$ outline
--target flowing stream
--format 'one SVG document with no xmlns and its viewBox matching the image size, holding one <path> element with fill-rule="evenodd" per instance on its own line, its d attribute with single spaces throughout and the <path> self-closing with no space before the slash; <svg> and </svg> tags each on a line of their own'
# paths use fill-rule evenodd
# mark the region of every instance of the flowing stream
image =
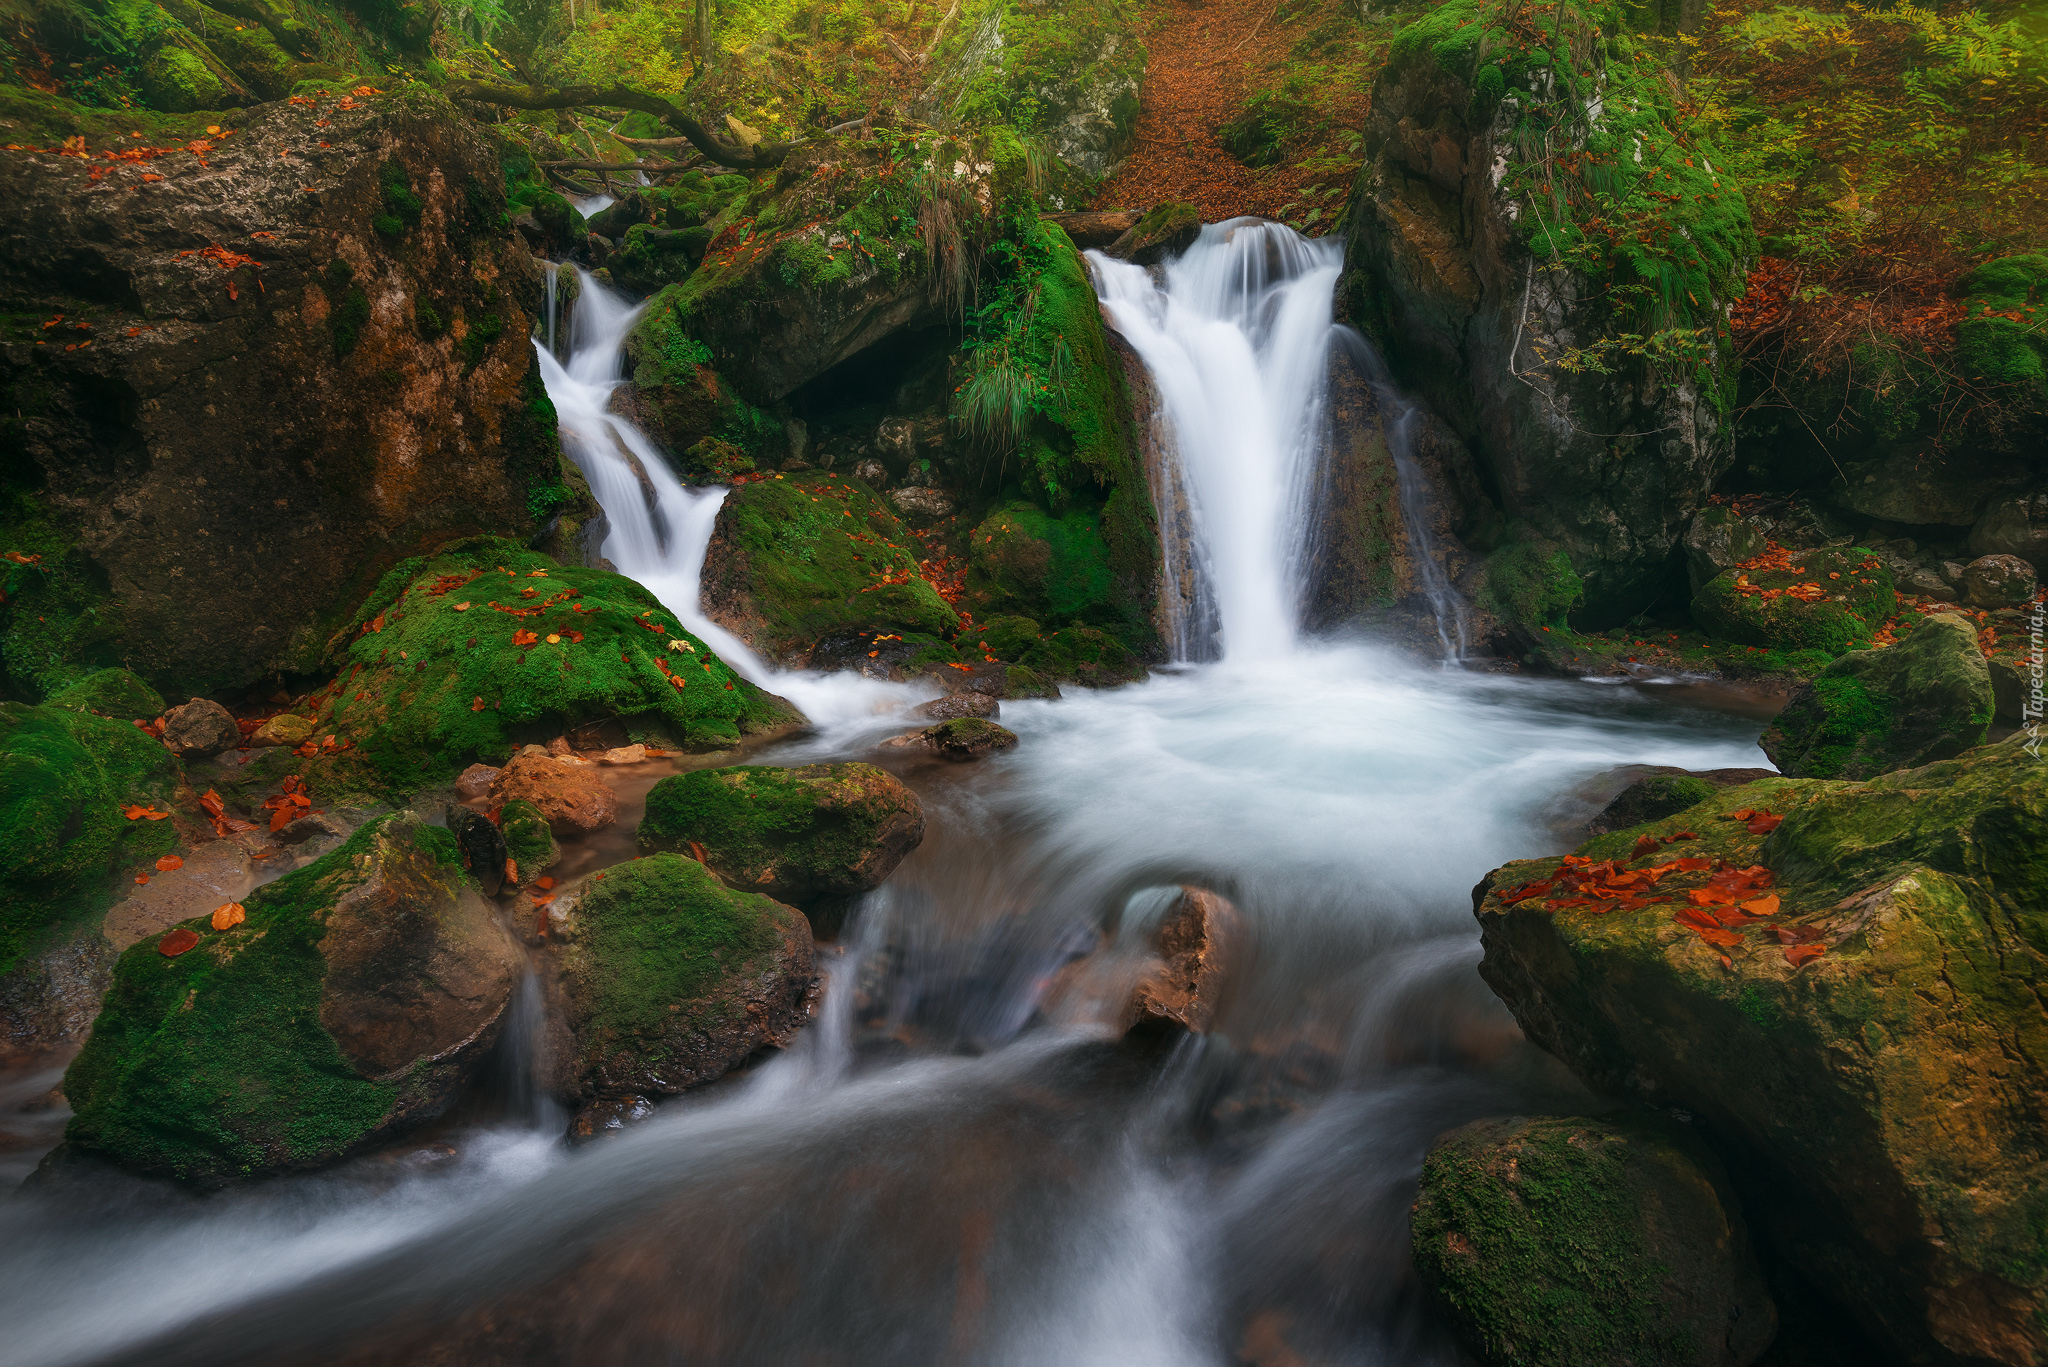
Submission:
<svg viewBox="0 0 2048 1367">
<path fill-rule="evenodd" d="M 333 1172 L 200 1200 L 114 1179 L 27 1192 L 0 1208 L 0 1358 L 23 1367 L 82 1363 L 1095 1364 L 1453 1363 L 1463 1361 L 1421 1308 L 1406 1268 L 1406 1211 L 1429 1138 L 1472 1117 L 1587 1104 L 1556 1063 L 1526 1044 L 1478 977 L 1470 887 L 1499 862 L 1564 846 L 1609 790 L 1598 776 L 1618 764 L 1752 765 L 1761 722 L 1687 693 L 1443 672 L 1385 647 L 1302 640 L 1297 625 L 1305 489 L 1338 253 L 1273 226 L 1209 228 L 1158 290 L 1134 268 L 1102 269 L 1104 302 L 1153 371 L 1192 501 L 1221 637 L 1220 657 L 1119 689 L 1002 706 L 1020 747 L 977 765 L 950 766 L 872 750 L 909 691 L 775 673 L 697 613 L 696 572 L 721 493 L 680 487 L 643 436 L 607 409 L 630 310 L 584 282 L 567 366 L 541 356 L 565 436 L 612 522 L 604 552 L 752 676 L 828 723 L 753 762 L 862 758 L 889 764 L 919 791 L 929 820 L 926 841 L 856 912 L 833 950 L 822 1016 L 774 1061 L 668 1105 L 635 1130 L 573 1152 L 559 1145 L 560 1117 L 511 1077 L 494 1083 L 501 1104 Z M 1213 1033 L 1176 1042 L 1118 1043 L 1103 1023 L 1111 998 L 1046 1003 L 1055 972 L 1080 952 L 1128 949 L 1178 884 L 1194 882 L 1231 897 L 1250 930 Z"/>
</svg>

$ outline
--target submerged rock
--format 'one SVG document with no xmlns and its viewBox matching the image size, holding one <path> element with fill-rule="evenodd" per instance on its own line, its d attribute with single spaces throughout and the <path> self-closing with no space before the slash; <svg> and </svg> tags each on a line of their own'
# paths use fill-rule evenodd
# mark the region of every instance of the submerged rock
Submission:
<svg viewBox="0 0 2048 1367">
<path fill-rule="evenodd" d="M 536 809 L 556 836 L 586 835 L 611 824 L 616 819 L 619 801 L 596 767 L 549 756 L 521 755 L 510 761 L 491 785 L 492 799 L 503 804 L 519 803 Z"/>
<path fill-rule="evenodd" d="M 1556 858 L 1516 862 L 1491 873 L 1475 891 L 1486 977 L 1528 1035 L 1595 1088 L 1700 1115 L 1713 1138 L 1769 1179 L 1770 1200 L 1749 1205 L 1786 1258 L 1908 1362 L 2032 1364 L 2048 1354 L 2048 1279 L 2036 1258 L 2048 1175 L 2037 1099 L 2048 1090 L 2048 923 L 2048 772 L 2020 737 L 1949 760 L 1859 783 L 1779 778 L 1721 791 L 1681 816 L 1589 841 L 1576 858 L 1627 860 L 1642 840 L 1692 831 L 1698 838 L 1656 848 L 1643 865 L 1689 856 L 1727 870 L 1716 893 L 1711 869 L 1665 871 L 1641 905 L 1562 906 Z"/>
<path fill-rule="evenodd" d="M 923 744 L 944 758 L 957 761 L 970 761 L 984 758 L 991 754 L 1016 747 L 1019 742 L 1016 734 L 993 722 L 977 718 L 958 718 L 943 722 L 920 733 Z"/>
<path fill-rule="evenodd" d="M 124 952 L 93 1034 L 66 1074 L 65 1091 L 75 1111 L 67 1141 L 143 1172 L 208 1183 L 322 1165 L 439 1113 L 483 1061 L 495 1037 L 523 959 L 463 870 L 455 840 L 448 832 L 404 814 L 365 825 L 338 850 L 244 898 L 245 918 L 219 929 L 202 917 Z"/>
<path fill-rule="evenodd" d="M 42 708 L 0 702 L 0 844 L 9 852 L 0 873 L 0 1053 L 36 1050 L 83 1038 L 98 1004 L 113 957 L 99 930 L 99 920 L 112 904 L 124 869 L 170 853 L 179 841 L 170 819 L 180 766 L 161 743 L 132 724 L 61 705 L 64 694 Z M 128 810 L 158 813 L 163 819 L 126 816 Z"/>
<path fill-rule="evenodd" d="M 1213 1022 L 1230 973 L 1243 950 L 1243 915 L 1232 902 L 1204 889 L 1185 886 L 1153 932 L 1152 945 L 1159 959 L 1143 973 L 1132 997 L 1126 1028 L 1144 1024 L 1174 1025 L 1197 1034 L 1207 1033 Z"/>
<path fill-rule="evenodd" d="M 785 768 L 754 766 L 696 770 L 662 779 L 650 790 L 637 841 L 642 854 L 670 851 L 697 856 L 730 886 L 798 903 L 821 897 L 846 896 L 876 888 L 923 839 L 925 819 L 916 795 L 892 774 L 868 764 L 840 763 Z"/>
<path fill-rule="evenodd" d="M 1512 1117 L 1476 1121 L 1439 1137 L 1424 1160 L 1421 1188 L 1410 1219 L 1415 1261 L 1426 1291 L 1452 1329 L 1491 1367 L 1748 1367 L 1770 1346 L 1778 1324 L 1733 1198 L 1711 1154 L 1680 1126 L 1653 1116 L 1624 1113 L 1609 1117 Z"/>
<path fill-rule="evenodd" d="M 177 757 L 190 759 L 206 758 L 239 745 L 241 737 L 235 719 L 223 706 L 208 699 L 194 698 L 186 704 L 170 709 L 163 715 L 162 742 Z"/>
<path fill-rule="evenodd" d="M 575 1102 L 607 1101 L 609 1110 L 631 1107 L 631 1098 L 672 1094 L 716 1080 L 763 1046 L 779 1045 L 808 1020 L 816 979 L 811 931 L 802 913 L 769 898 L 723 887 L 705 866 L 686 856 L 659 853 L 610 868 L 584 881 L 574 895 L 560 898 L 548 916 L 549 962 L 567 1041 L 554 1062 L 553 1089 Z M 585 1112 L 593 1129 L 601 1125 L 598 1113 Z"/>
<path fill-rule="evenodd" d="M 1781 771 L 1792 776 L 1860 779 L 1954 757 L 1985 739 L 1994 711 L 1994 688 L 1972 623 L 1958 615 L 1945 613 L 1925 618 L 1901 644 L 1886 649 L 1851 652 L 1834 661 L 1796 693 L 1759 742 Z"/>
</svg>

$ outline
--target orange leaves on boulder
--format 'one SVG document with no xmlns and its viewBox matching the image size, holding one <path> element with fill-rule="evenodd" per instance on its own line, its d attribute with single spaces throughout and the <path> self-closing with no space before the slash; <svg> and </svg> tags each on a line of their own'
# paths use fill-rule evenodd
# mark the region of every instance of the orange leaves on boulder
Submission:
<svg viewBox="0 0 2048 1367">
<path fill-rule="evenodd" d="M 1752 834 L 1767 834 L 1775 830 L 1782 822 L 1783 816 L 1763 809 L 1750 809 L 1744 808 L 1727 813 L 1724 819 L 1734 820 L 1745 823 L 1745 829 Z"/>
<path fill-rule="evenodd" d="M 181 857 L 174 855 L 167 855 L 159 858 L 156 862 L 156 867 L 159 872 L 170 872 L 181 868 L 184 862 Z"/>
<path fill-rule="evenodd" d="M 215 931 L 224 931 L 246 920 L 246 911 L 244 906 L 238 902 L 229 902 L 215 909 L 211 914 L 210 923 Z"/>
<path fill-rule="evenodd" d="M 168 819 L 171 814 L 166 811 L 159 812 L 152 807 L 130 805 L 123 809 L 125 817 L 129 820 L 145 819 L 155 821 Z"/>
<path fill-rule="evenodd" d="M 189 951 L 199 943 L 200 938 L 197 933 L 187 927 L 179 927 L 170 931 L 161 938 L 158 944 L 158 952 L 167 957 L 176 957 Z"/>
<path fill-rule="evenodd" d="M 293 775 L 285 777 L 278 794 L 266 799 L 262 806 L 273 813 L 268 829 L 274 834 L 300 816 L 310 814 L 311 799 L 300 779 Z"/>
</svg>

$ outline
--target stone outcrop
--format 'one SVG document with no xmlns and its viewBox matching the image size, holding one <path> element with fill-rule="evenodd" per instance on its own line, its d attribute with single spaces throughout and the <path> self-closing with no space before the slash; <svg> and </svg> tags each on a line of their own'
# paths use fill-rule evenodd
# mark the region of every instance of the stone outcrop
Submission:
<svg viewBox="0 0 2048 1367">
<path fill-rule="evenodd" d="M 1954 757 L 1983 741 L 1994 714 L 1994 690 L 1973 623 L 1958 615 L 1945 613 L 1923 619 L 1903 643 L 1886 649 L 1855 651 L 1839 657 L 1797 691 L 1759 742 L 1782 773 L 1802 777 L 1861 779 Z"/>
<path fill-rule="evenodd" d="M 124 952 L 91 1037 L 66 1074 L 65 1092 L 75 1111 L 67 1142 L 142 1172 L 210 1183 L 325 1164 L 441 1112 L 489 1053 L 522 965 L 520 954 L 463 868 L 453 836 L 404 814 L 365 825 L 342 848 L 246 896 L 243 918 L 201 917 Z"/>
<path fill-rule="evenodd" d="M 1674 818 L 1592 840 L 1575 855 L 1581 869 L 1612 858 L 1622 869 L 1696 860 L 1596 900 L 1557 886 L 1561 859 L 1524 860 L 1495 871 L 1474 890 L 1488 980 L 1528 1035 L 1597 1089 L 1691 1112 L 1757 1188 L 1744 1207 L 1790 1264 L 1908 1363 L 2032 1367 L 2048 1356 L 2048 1276 L 2038 1256 L 2048 1180 L 2040 1097 L 2048 1093 L 2048 933 L 2043 832 L 2048 830 L 2048 773 L 2021 737 L 1862 783 L 1777 778 L 1723 791 Z"/>
<path fill-rule="evenodd" d="M 193 698 L 188 703 L 168 710 L 162 718 L 163 732 L 161 738 L 166 748 L 182 759 L 205 759 L 240 743 L 240 732 L 233 716 L 220 704 L 204 698 Z"/>
<path fill-rule="evenodd" d="M 641 853 L 678 852 L 698 858 L 730 886 L 800 904 L 824 897 L 845 897 L 877 887 L 922 840 L 926 823 L 916 795 L 896 777 L 869 764 L 839 763 L 786 768 L 751 766 L 696 770 L 662 779 L 650 791 L 637 839 Z"/>
<path fill-rule="evenodd" d="M 74 155 L 26 149 L 0 152 L 10 190 L 0 214 L 0 308 L 53 324 L 7 331 L 0 341 L 0 443 L 19 453 L 38 525 L 57 537 L 31 587 L 1 607 L 8 689 L 35 697 L 118 654 L 153 684 L 189 695 L 249 681 L 269 670 L 312 670 L 335 620 L 393 562 L 455 534 L 493 529 L 525 537 L 538 528 L 532 509 L 565 490 L 552 414 L 527 337 L 540 294 L 540 267 L 504 226 L 505 182 L 496 147 L 451 108 L 416 86 L 407 93 L 261 105 L 214 138 L 195 122 L 185 146 L 160 154 L 126 137 L 104 150 L 94 137 Z"/>
<path fill-rule="evenodd" d="M 656 854 L 595 874 L 551 904 L 547 917 L 548 964 L 563 1034 L 550 1065 L 554 1090 L 582 1108 L 680 1092 L 716 1080 L 763 1046 L 780 1045 L 808 1020 L 817 983 L 811 930 L 802 913 L 765 896 L 726 889 L 707 868 L 685 855 Z"/>
<path fill-rule="evenodd" d="M 1584 583 L 1583 613 L 1597 625 L 1639 609 L 1670 586 L 1675 546 L 1733 452 L 1722 390 L 1731 382 L 1732 358 L 1712 341 L 1754 244 L 1737 189 L 1698 164 L 1717 155 L 1681 110 L 1654 55 L 1633 35 L 1599 32 L 1603 20 L 1587 10 L 1560 11 L 1557 22 L 1577 33 L 1559 50 L 1582 69 L 1569 88 L 1482 0 L 1464 0 L 1421 16 L 1400 33 L 1375 85 L 1348 235 L 1348 296 L 1354 320 L 1383 347 L 1396 380 L 1428 401 L 1470 447 L 1511 522 L 1564 549 Z M 1655 175 L 1667 190 L 1682 183 L 1684 208 L 1645 222 L 1642 251 L 1563 264 L 1586 193 L 1549 183 L 1564 146 L 1631 183 Z M 1704 325 L 1708 346 L 1682 364 L 1659 364 L 1628 353 L 1613 337 Z M 1625 294 L 1659 274 L 1684 282 L 1645 318 Z M 1532 127 L 1552 150 L 1536 161 L 1523 160 Z"/>
<path fill-rule="evenodd" d="M 525 802 L 536 808 L 554 835 L 561 836 L 586 835 L 611 824 L 617 817 L 618 800 L 596 766 L 545 756 L 521 755 L 508 763 L 494 782 L 490 793 L 497 803 Z"/>
<path fill-rule="evenodd" d="M 1710 1152 L 1681 1126 L 1653 1115 L 1625 1112 L 1603 1117 L 1511 1117 L 1477 1121 L 1437 1138 L 1426 1158 L 1411 1224 L 1417 1271 L 1439 1312 L 1488 1367 L 1641 1367 L 1748 1367 L 1770 1346 L 1778 1323 L 1731 1190 Z"/>
</svg>

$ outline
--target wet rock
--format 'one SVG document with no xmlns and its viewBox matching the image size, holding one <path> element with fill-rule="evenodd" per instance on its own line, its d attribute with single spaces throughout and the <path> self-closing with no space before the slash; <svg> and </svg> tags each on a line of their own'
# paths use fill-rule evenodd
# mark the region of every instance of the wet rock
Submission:
<svg viewBox="0 0 2048 1367">
<path fill-rule="evenodd" d="M 752 766 L 697 770 L 661 779 L 648 794 L 646 813 L 636 835 L 642 854 L 670 851 L 696 855 L 729 885 L 799 904 L 822 897 L 847 896 L 878 886 L 923 839 L 925 818 L 915 794 L 894 776 L 869 764 L 842 763 L 783 768 Z"/>
<path fill-rule="evenodd" d="M 631 1098 L 674 1094 L 717 1079 L 763 1046 L 779 1046 L 808 1021 L 817 981 L 811 931 L 801 913 L 768 897 L 726 889 L 703 865 L 686 856 L 660 853 L 612 867 L 557 901 L 549 916 L 549 961 L 567 1043 L 556 1052 L 552 1089 L 576 1102 L 609 1101 L 602 1115 L 631 1110 Z"/>
<path fill-rule="evenodd" d="M 2030 1271 L 2048 1162 L 2042 1154 L 2037 1100 L 2048 1088 L 2048 1017 L 2041 1006 L 2048 973 L 2039 909 L 2048 906 L 2048 772 L 2019 736 L 1948 760 L 1858 783 L 1779 778 L 1718 792 L 1704 806 L 1648 827 L 1652 836 L 1694 830 L 1685 854 L 1773 875 L 1762 914 L 1709 941 L 1672 912 L 1709 873 L 1668 874 L 1657 887 L 1666 904 L 1616 910 L 1558 907 L 1540 896 L 1509 903 L 1500 894 L 1555 875 L 1558 858 L 1518 861 L 1490 874 L 1474 892 L 1484 951 L 1481 972 L 1529 1036 L 1597 1090 L 1691 1112 L 1735 1166 L 1768 1175 L 1768 1199 L 1746 1203 L 1791 1266 L 1826 1272 L 1812 1283 L 1880 1337 L 1889 1358 L 1918 1363 L 2032 1363 L 2048 1353 L 2048 1283 Z M 1577 852 L 1586 859 L 1626 858 L 1637 836 L 1630 832 L 1596 838 Z M 1761 808 L 1784 818 L 1770 833 L 1724 815 Z"/>
<path fill-rule="evenodd" d="M 627 746 L 612 748 L 601 753 L 598 758 L 598 763 L 609 766 L 629 766 L 645 762 L 647 758 L 647 747 L 641 743 L 635 743 Z"/>
<path fill-rule="evenodd" d="M 1773 776 L 1772 769 L 1726 769 L 1698 772 L 1660 766 L 1631 782 L 1589 824 L 1589 834 L 1602 834 L 1661 819 L 1682 812 L 1713 795 L 1717 789 Z"/>
<path fill-rule="evenodd" d="M 1016 734 L 991 721 L 975 717 L 963 717 L 944 721 L 919 733 L 923 745 L 942 757 L 954 761 L 974 761 L 1002 751 L 1014 748 L 1019 742 Z"/>
<path fill-rule="evenodd" d="M 501 769 L 482 764 L 472 764 L 456 778 L 455 788 L 459 796 L 466 800 L 475 800 L 486 795 L 501 773 Z"/>
<path fill-rule="evenodd" d="M 1153 206 L 1142 214 L 1136 222 L 1103 251 L 1105 255 L 1143 266 L 1158 264 L 1185 251 L 1199 236 L 1202 225 L 1199 211 L 1187 203 L 1169 202 Z"/>
<path fill-rule="evenodd" d="M 533 492 L 567 486 L 529 335 L 541 288 L 540 266 L 515 234 L 498 226 L 505 189 L 497 142 L 438 97 L 364 100 L 321 111 L 319 158 L 305 159 L 314 111 L 282 101 L 253 107 L 209 153 L 204 177 L 154 176 L 143 163 L 112 167 L 93 128 L 87 157 L 13 158 L 0 218 L 0 298 L 8 311 L 65 316 L 65 344 L 0 350 L 0 391 L 28 384 L 44 395 L 40 419 L 13 437 L 32 505 L 79 521 L 64 571 L 13 599 L 11 610 L 81 623 L 62 668 L 122 659 L 159 687 L 200 694 L 249 683 L 270 671 L 311 672 L 347 595 L 417 549 L 486 525 L 523 539 L 538 529 L 528 507 Z M 121 604 L 119 641 L 89 625 L 105 598 Z M 429 336 L 414 323 L 422 302 L 451 326 Z M 247 38 L 240 20 L 208 28 L 223 43 Z M 202 254 L 215 244 L 247 264 L 216 264 Z M 251 567 L 289 561 L 291 574 L 263 574 Z M 37 662 L 44 688 L 62 671 Z"/>
<path fill-rule="evenodd" d="M 1944 613 L 1925 618 L 1901 644 L 1886 649 L 1851 652 L 1834 661 L 1796 693 L 1758 742 L 1783 773 L 1803 777 L 1859 779 L 1954 757 L 1984 739 L 1994 713 L 1994 693 L 1973 623 L 1958 615 Z"/>
<path fill-rule="evenodd" d="M 1085 250 L 1108 248 L 1137 224 L 1143 214 L 1137 210 L 1087 211 L 1054 214 L 1046 216 L 1063 229 L 1078 249 Z"/>
<path fill-rule="evenodd" d="M 256 865 L 251 852 L 261 838 L 253 833 L 241 837 L 208 841 L 184 852 L 181 866 L 175 870 L 153 872 L 147 885 L 133 885 L 125 898 L 110 909 L 101 923 L 101 933 L 116 954 L 143 940 L 154 938 L 179 923 L 210 914 L 220 905 L 243 899 L 254 885 Z"/>
<path fill-rule="evenodd" d="M 534 802 L 515 799 L 504 803 L 499 815 L 507 862 L 503 872 L 504 880 L 516 886 L 530 886 L 560 860 L 560 850 L 547 816 Z"/>
<path fill-rule="evenodd" d="M 567 1136 L 571 1145 L 577 1146 L 621 1132 L 652 1117 L 656 1109 L 653 1101 L 641 1094 L 601 1097 L 582 1108 L 571 1121 Z"/>
<path fill-rule="evenodd" d="M 1984 555 L 1973 561 L 1965 568 L 1961 582 L 1962 595 L 1971 605 L 1982 608 L 1999 608 L 2019 606 L 2032 600 L 2038 591 L 2038 578 L 2033 565 L 2017 555 Z"/>
<path fill-rule="evenodd" d="M 993 720 L 1000 714 L 1000 703 L 994 695 L 973 691 L 963 691 L 945 696 L 920 705 L 915 710 L 917 714 L 937 720 L 950 720 L 958 718 L 979 718 Z"/>
<path fill-rule="evenodd" d="M 64 706 L 0 703 L 0 845 L 8 854 L 0 869 L 0 1053 L 32 1052 L 81 1039 L 97 1008 L 113 957 L 98 927 L 122 883 L 133 889 L 124 872 L 177 849 L 179 840 L 172 820 L 127 819 L 127 807 L 171 813 L 179 765 L 163 745 L 131 723 Z"/>
<path fill-rule="evenodd" d="M 549 756 L 521 755 L 511 761 L 492 784 L 491 795 L 499 803 L 530 802 L 543 814 L 550 829 L 558 836 L 583 835 L 606 827 L 617 818 L 618 799 L 594 766 L 569 762 Z"/>
<path fill-rule="evenodd" d="M 861 460 L 854 465 L 852 473 L 857 478 L 865 482 L 878 491 L 885 489 L 889 482 L 889 470 L 881 461 L 869 457 Z"/>
<path fill-rule="evenodd" d="M 2011 555 L 2026 560 L 2039 573 L 2048 573 L 2048 489 L 2038 487 L 2029 491 L 2003 495 L 1992 499 L 1982 516 L 1972 528 L 1968 538 L 1968 548 L 1974 556 Z"/>
<path fill-rule="evenodd" d="M 251 744 L 267 746 L 297 747 L 313 737 L 317 727 L 316 719 L 288 713 L 282 713 L 265 721 L 250 737 Z"/>
<path fill-rule="evenodd" d="M 559 736 L 548 742 L 545 748 L 546 754 L 559 759 L 569 759 L 575 757 L 575 750 L 566 736 Z"/>
<path fill-rule="evenodd" d="M 194 698 L 186 704 L 170 709 L 164 714 L 162 742 L 171 753 L 185 759 L 206 758 L 240 744 L 240 732 L 232 715 L 220 704 L 201 698 Z"/>
<path fill-rule="evenodd" d="M 123 954 L 92 1036 L 66 1074 L 65 1090 L 75 1109 L 66 1140 L 138 1171 L 209 1183 L 322 1165 L 438 1114 L 488 1056 L 523 959 L 463 870 L 454 837 L 407 814 L 368 823 L 339 849 L 243 898 L 246 919 L 221 931 L 203 917 L 172 930 L 197 935 L 196 947 L 168 958 L 146 939 Z"/>
<path fill-rule="evenodd" d="M 1771 1345 L 1778 1323 L 1732 1193 L 1713 1155 L 1681 1126 L 1654 1115 L 1622 1113 L 1612 1117 L 1512 1117 L 1477 1121 L 1439 1137 L 1424 1160 L 1421 1188 L 1410 1218 L 1415 1264 L 1425 1289 L 1445 1320 L 1483 1363 L 1524 1367 L 1630 1367 L 1649 1362 L 1675 1367 L 1748 1367 Z"/>
<path fill-rule="evenodd" d="M 1861 548 L 1839 549 L 1816 548 L 1797 552 L 1790 567 L 1780 570 L 1726 570 L 1701 587 L 1691 598 L 1691 614 L 1703 630 L 1724 640 L 1783 649 L 1818 649 L 1834 655 L 1867 642 L 1896 608 L 1897 598 L 1891 572 L 1878 558 Z"/>
<path fill-rule="evenodd" d="M 912 526 L 928 526 L 954 514 L 957 506 L 951 496 L 934 487 L 901 487 L 888 492 L 888 500 Z"/>
<path fill-rule="evenodd" d="M 1711 580 L 1760 554 L 1766 549 L 1764 535 L 1755 525 L 1724 507 L 1705 507 L 1694 515 L 1683 540 L 1690 590 L 1695 594 Z"/>
<path fill-rule="evenodd" d="M 1242 913 L 1227 899 L 1203 889 L 1185 886 L 1153 932 L 1152 943 L 1159 960 L 1146 969 L 1135 988 L 1125 1020 L 1126 1029 L 1149 1025 L 1179 1027 L 1197 1034 L 1207 1033 L 1215 1017 L 1231 971 L 1242 951 L 1244 928 Z"/>
<path fill-rule="evenodd" d="M 498 825 L 482 814 L 465 808 L 450 808 L 447 826 L 455 838 L 464 869 L 476 878 L 486 896 L 496 897 L 507 880 L 508 851 L 506 841 Z"/>
</svg>

